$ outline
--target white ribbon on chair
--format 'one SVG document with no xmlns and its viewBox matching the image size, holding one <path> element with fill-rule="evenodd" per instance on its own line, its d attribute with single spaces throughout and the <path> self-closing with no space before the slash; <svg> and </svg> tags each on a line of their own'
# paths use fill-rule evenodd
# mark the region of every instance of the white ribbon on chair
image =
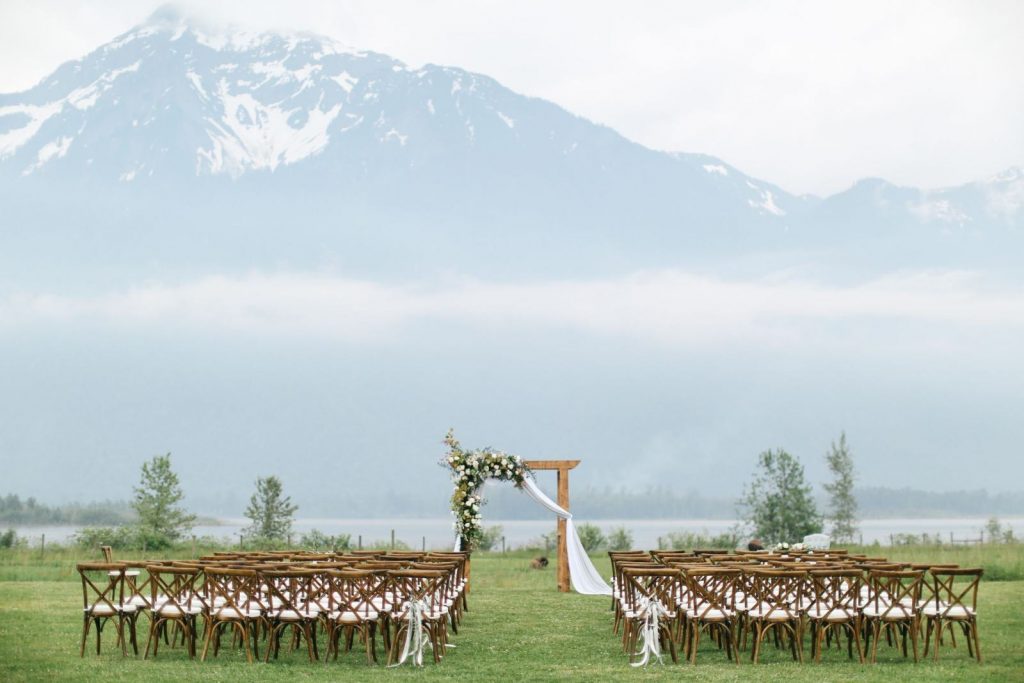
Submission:
<svg viewBox="0 0 1024 683">
<path fill-rule="evenodd" d="M 661 653 L 660 642 L 660 627 L 659 622 L 660 616 L 667 614 L 666 610 L 659 600 L 653 599 L 644 596 L 639 599 L 639 616 L 644 617 L 644 624 L 641 631 L 641 649 L 633 654 L 637 656 L 642 656 L 640 660 L 630 665 L 634 667 L 646 666 L 649 662 L 652 655 L 656 658 L 659 664 L 664 664 Z"/>
<path fill-rule="evenodd" d="M 403 664 L 412 653 L 414 666 L 423 667 L 423 651 L 427 645 L 433 647 L 423 622 L 423 615 L 429 608 L 426 602 L 421 600 L 407 600 L 404 605 L 408 621 L 407 631 L 402 653 L 398 662 L 389 667 L 393 668 Z"/>
<path fill-rule="evenodd" d="M 611 595 L 612 591 L 610 586 L 603 580 L 591 561 L 580 541 L 573 521 L 572 514 L 553 501 L 539 489 L 531 477 L 527 477 L 524 481 L 522 489 L 538 503 L 561 518 L 566 520 L 566 540 L 570 578 L 573 589 L 578 593 L 590 595 Z"/>
</svg>

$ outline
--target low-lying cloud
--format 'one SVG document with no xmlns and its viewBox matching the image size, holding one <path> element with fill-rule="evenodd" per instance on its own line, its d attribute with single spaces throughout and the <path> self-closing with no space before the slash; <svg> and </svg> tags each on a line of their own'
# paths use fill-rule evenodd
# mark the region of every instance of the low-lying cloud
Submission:
<svg viewBox="0 0 1024 683">
<path fill-rule="evenodd" d="M 146 284 L 97 295 L 17 294 L 0 300 L 0 326 L 9 329 L 36 323 L 95 323 L 134 327 L 158 326 L 191 327 L 214 332 L 313 337 L 360 342 L 387 339 L 423 325 L 452 324 L 489 329 L 513 328 L 566 330 L 623 337 L 659 344 L 696 345 L 758 338 L 759 342 L 790 342 L 829 327 L 865 329 L 882 322 L 917 324 L 948 331 L 1024 329 L 1024 291 L 1019 285 L 996 284 L 975 273 L 959 271 L 899 273 L 857 284 L 829 285 L 778 277 L 743 280 L 728 280 L 680 271 L 656 271 L 609 279 L 501 283 L 469 279 L 451 279 L 425 284 L 392 284 L 327 275 L 296 273 L 206 277 L 183 284 Z"/>
</svg>

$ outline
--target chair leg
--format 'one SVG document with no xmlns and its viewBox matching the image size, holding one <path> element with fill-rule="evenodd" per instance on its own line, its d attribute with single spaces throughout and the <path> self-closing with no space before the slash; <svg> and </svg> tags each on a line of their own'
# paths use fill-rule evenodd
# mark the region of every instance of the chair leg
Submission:
<svg viewBox="0 0 1024 683">
<path fill-rule="evenodd" d="M 250 643 L 250 630 L 245 624 L 240 624 L 239 628 L 241 632 L 243 644 L 246 652 L 247 660 L 251 665 L 254 661 L 254 653 Z M 269 654 L 269 647 L 268 652 Z"/>
<path fill-rule="evenodd" d="M 871 628 L 872 649 L 871 660 L 873 664 L 877 662 L 877 655 L 878 641 L 880 636 L 881 622 L 877 619 L 872 621 Z"/>
<path fill-rule="evenodd" d="M 160 619 L 154 617 L 151 622 L 145 655 L 144 659 L 148 657 L 150 645 L 151 641 L 153 645 L 153 654 L 156 658 L 160 639 L 159 634 L 159 630 L 162 623 Z"/>
<path fill-rule="evenodd" d="M 207 656 L 210 645 L 213 638 L 214 632 L 218 627 L 218 623 L 212 620 L 207 624 L 204 639 L 204 643 L 200 661 L 205 661 Z"/>
<path fill-rule="evenodd" d="M 977 622 L 975 619 L 971 619 L 968 623 L 970 627 L 970 633 L 969 638 L 973 635 L 975 657 L 978 663 L 982 663 L 982 658 L 979 639 Z"/>
</svg>

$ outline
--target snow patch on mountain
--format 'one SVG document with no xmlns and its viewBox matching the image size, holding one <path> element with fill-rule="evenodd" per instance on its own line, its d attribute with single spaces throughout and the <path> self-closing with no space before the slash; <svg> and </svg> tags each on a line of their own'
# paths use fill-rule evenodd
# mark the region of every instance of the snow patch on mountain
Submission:
<svg viewBox="0 0 1024 683">
<path fill-rule="evenodd" d="M 922 222 L 939 222 L 949 224 L 963 225 L 970 222 L 971 218 L 947 199 L 939 198 L 932 198 L 925 196 L 922 200 L 908 203 L 907 207 L 911 214 L 918 218 Z"/>
<path fill-rule="evenodd" d="M 37 152 L 37 162 L 23 171 L 22 175 L 28 175 L 45 164 L 52 159 L 63 157 L 70 148 L 73 138 L 65 136 L 47 143 Z"/>
<path fill-rule="evenodd" d="M 779 207 L 776 203 L 773 193 L 769 190 L 763 189 L 750 181 L 746 181 L 747 186 L 759 194 L 757 198 L 748 200 L 748 205 L 758 210 L 763 213 L 767 213 L 778 216 L 782 216 L 786 215 L 786 211 Z"/>
<path fill-rule="evenodd" d="M 353 76 L 344 70 L 341 74 L 329 77 L 330 79 L 338 84 L 346 94 L 351 93 L 355 85 L 358 85 L 359 79 Z"/>
<path fill-rule="evenodd" d="M 0 119 L 7 116 L 22 115 L 28 119 L 25 125 L 8 131 L 0 135 L 0 160 L 13 154 L 22 146 L 32 139 L 47 120 L 61 111 L 64 105 L 64 101 L 59 101 L 39 106 L 23 104 L 0 107 Z"/>
<path fill-rule="evenodd" d="M 141 64 L 141 59 L 128 66 L 113 70 L 103 75 L 95 81 L 87 86 L 74 90 L 67 96 L 66 101 L 79 110 L 85 110 L 94 106 L 102 94 L 110 89 L 112 85 L 122 74 L 137 72 Z"/>
<path fill-rule="evenodd" d="M 207 118 L 206 122 L 212 127 L 210 134 L 211 147 L 197 149 L 197 172 L 219 173 L 224 172 L 236 177 L 248 169 L 274 171 L 280 164 L 291 164 L 321 152 L 329 142 L 328 128 L 342 110 L 340 103 L 324 111 L 318 106 L 307 111 L 297 107 L 284 108 L 278 103 L 264 104 L 249 93 L 232 94 L 226 79 L 221 79 L 217 93 L 223 113 L 220 119 Z"/>
</svg>

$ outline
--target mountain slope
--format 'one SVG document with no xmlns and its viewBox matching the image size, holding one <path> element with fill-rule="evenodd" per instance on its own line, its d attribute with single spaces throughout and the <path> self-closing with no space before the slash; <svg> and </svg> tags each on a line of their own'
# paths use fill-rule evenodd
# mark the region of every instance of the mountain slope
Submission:
<svg viewBox="0 0 1024 683">
<path fill-rule="evenodd" d="M 887 239 L 934 242 L 940 252 L 970 234 L 1021 229 L 1023 181 L 1018 170 L 989 182 L 930 193 L 866 182 L 827 200 L 794 196 L 706 155 L 664 153 L 650 150 L 547 102 L 513 93 L 488 77 L 434 64 L 414 69 L 384 55 L 350 49 L 330 39 L 309 34 L 211 33 L 166 9 L 82 59 L 68 63 L 28 92 L 0 96 L 0 199 L 12 221 L 3 238 L 18 270 L 26 251 L 53 255 L 53 262 L 102 262 L 105 268 L 190 268 L 334 264 L 368 271 L 449 268 L 484 262 L 510 273 L 573 268 L 579 271 L 665 266 L 700 258 L 792 249 L 819 250 L 881 234 Z"/>
</svg>

